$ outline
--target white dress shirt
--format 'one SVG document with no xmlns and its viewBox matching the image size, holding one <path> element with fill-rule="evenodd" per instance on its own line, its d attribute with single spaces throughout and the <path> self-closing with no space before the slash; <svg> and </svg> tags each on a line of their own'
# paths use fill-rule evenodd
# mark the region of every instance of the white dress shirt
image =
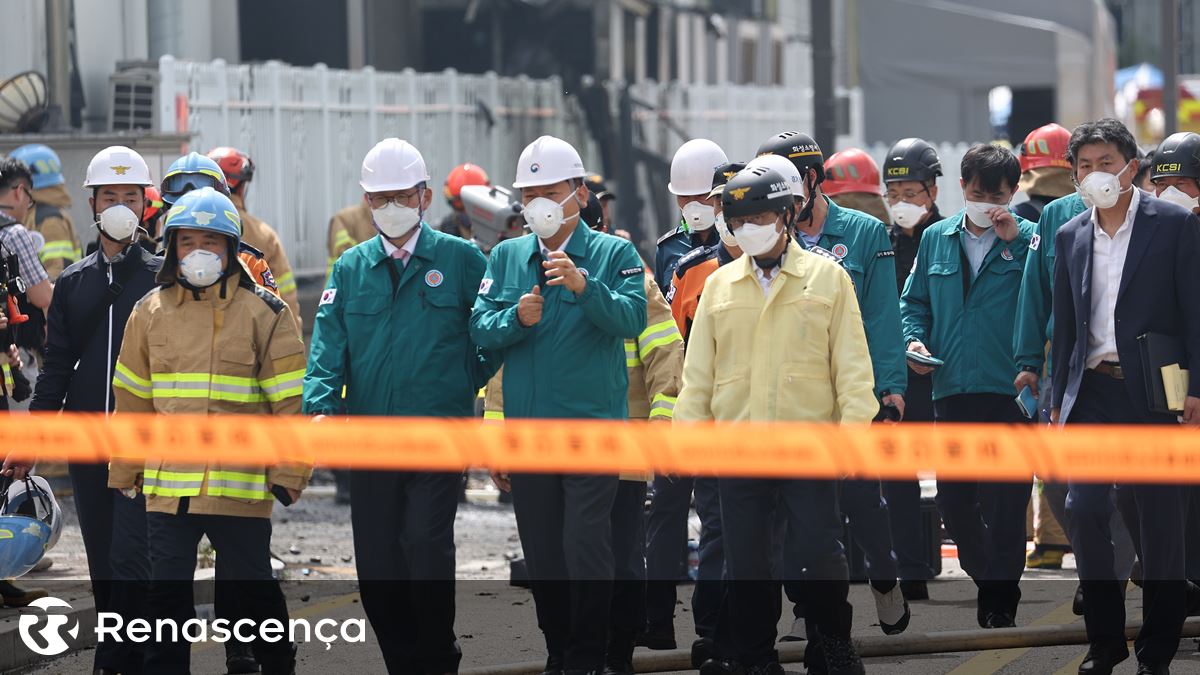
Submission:
<svg viewBox="0 0 1200 675">
<path fill-rule="evenodd" d="M 549 259 L 549 255 L 552 251 L 547 246 L 545 242 L 539 237 L 538 239 L 539 249 L 543 258 Z M 574 229 L 556 250 L 557 251 L 565 251 L 566 248 L 574 233 Z"/>
<path fill-rule="evenodd" d="M 786 248 L 778 262 L 773 268 L 766 270 L 759 266 L 756 261 L 751 260 L 751 264 L 754 270 L 756 278 L 764 294 L 764 297 L 768 297 L 770 292 L 770 288 L 775 278 L 778 277 L 785 257 L 787 253 Z"/>
<path fill-rule="evenodd" d="M 384 249 L 388 256 L 394 258 L 397 250 L 401 250 L 407 253 L 405 260 L 404 266 L 407 267 L 407 262 L 413 256 L 421 231 L 420 224 L 414 228 L 414 233 L 402 247 L 396 247 L 387 237 L 380 235 L 382 239 Z"/>
<path fill-rule="evenodd" d="M 1119 362 L 1115 331 L 1115 308 L 1140 197 L 1139 190 L 1135 189 L 1124 221 L 1113 237 L 1104 232 L 1099 223 L 1097 212 L 1094 206 L 1090 220 L 1093 232 L 1093 247 L 1091 271 L 1091 309 L 1088 327 L 1088 346 L 1086 368 L 1094 368 L 1103 361 Z"/>
</svg>

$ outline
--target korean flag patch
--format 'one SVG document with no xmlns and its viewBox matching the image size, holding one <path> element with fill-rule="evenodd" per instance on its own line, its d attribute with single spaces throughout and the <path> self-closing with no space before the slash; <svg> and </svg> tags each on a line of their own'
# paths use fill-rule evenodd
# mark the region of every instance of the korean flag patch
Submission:
<svg viewBox="0 0 1200 675">
<path fill-rule="evenodd" d="M 330 288 L 323 291 L 319 302 L 319 306 L 330 304 L 334 302 L 336 296 L 337 290 L 336 288 Z"/>
<path fill-rule="evenodd" d="M 1039 249 L 1041 238 L 1039 234 L 1034 234 L 1031 239 L 1028 248 L 1032 251 L 1036 251 Z"/>
<path fill-rule="evenodd" d="M 489 278 L 485 278 L 481 280 L 481 282 L 478 291 L 478 295 L 487 295 L 489 292 L 493 284 L 493 279 Z"/>
</svg>

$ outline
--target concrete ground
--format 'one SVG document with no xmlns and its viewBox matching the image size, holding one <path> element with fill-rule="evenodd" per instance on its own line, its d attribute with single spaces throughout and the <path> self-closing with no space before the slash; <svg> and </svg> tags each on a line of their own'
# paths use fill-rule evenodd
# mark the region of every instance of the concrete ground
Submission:
<svg viewBox="0 0 1200 675">
<path fill-rule="evenodd" d="M 456 529 L 459 580 L 456 628 L 463 653 L 462 669 L 544 660 L 544 650 L 529 592 L 507 585 L 507 557 L 520 550 L 510 507 L 494 503 L 494 495 L 480 482 L 472 492 L 472 503 L 460 508 Z M 348 507 L 335 504 L 330 489 L 315 489 L 290 509 L 276 509 L 273 551 L 286 563 L 284 588 L 293 618 L 340 620 L 365 617 L 355 587 Z M 867 671 L 902 675 L 977 674 L 1065 675 L 1074 673 L 1086 650 L 1085 645 L 868 659 Z M 944 575 L 930 585 L 931 601 L 914 603 L 909 634 L 975 628 L 974 586 L 963 575 L 955 558 L 946 558 Z M 1028 571 L 1022 586 L 1024 595 L 1017 620 L 1019 627 L 1082 623 L 1069 609 L 1075 587 L 1072 558 L 1068 557 L 1063 571 Z M 365 643 L 302 644 L 298 673 L 386 673 L 372 633 Z M 86 606 L 86 567 L 77 528 L 70 522 L 53 554 L 55 565 L 47 573 L 25 577 L 22 584 L 40 586 L 79 605 Z M 94 651 L 88 648 L 55 658 L 45 658 L 24 671 L 38 673 L 90 673 Z M 854 585 L 851 592 L 855 611 L 855 636 L 881 636 L 868 586 Z M 217 643 L 202 643 L 193 648 L 193 673 L 224 673 L 224 649 Z M 681 649 L 692 641 L 691 586 L 680 585 L 675 632 Z M 1172 673 L 1200 673 L 1200 657 L 1195 640 L 1184 639 L 1172 668 Z M 15 610 L 0 610 L 0 649 L 24 649 L 19 640 L 5 641 L 4 632 L 16 631 Z M 1141 592 L 1131 587 L 1127 604 L 1131 619 L 1140 617 Z M 785 615 L 779 623 L 781 634 L 790 628 L 790 605 L 785 601 Z M 1132 658 L 1119 666 L 1116 673 L 1135 673 L 1136 664 Z M 787 664 L 788 672 L 804 672 L 800 664 Z"/>
</svg>

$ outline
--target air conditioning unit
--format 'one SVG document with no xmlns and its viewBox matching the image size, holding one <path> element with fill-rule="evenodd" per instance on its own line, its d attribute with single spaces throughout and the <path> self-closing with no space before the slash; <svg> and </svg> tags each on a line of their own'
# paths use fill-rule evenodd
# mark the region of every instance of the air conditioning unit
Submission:
<svg viewBox="0 0 1200 675">
<path fill-rule="evenodd" d="M 157 63 L 145 61 L 118 62 L 116 71 L 110 76 L 109 130 L 114 132 L 131 131 L 156 131 L 160 128 L 158 99 L 160 80 Z"/>
</svg>

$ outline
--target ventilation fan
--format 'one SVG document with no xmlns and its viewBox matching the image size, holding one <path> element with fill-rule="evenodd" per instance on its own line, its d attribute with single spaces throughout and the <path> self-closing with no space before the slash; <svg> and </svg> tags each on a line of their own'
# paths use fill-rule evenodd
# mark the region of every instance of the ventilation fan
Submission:
<svg viewBox="0 0 1200 675">
<path fill-rule="evenodd" d="M 39 72 L 27 71 L 0 83 L 0 133 L 34 133 L 40 131 L 48 121 L 49 115 L 47 108 L 47 86 L 45 78 Z"/>
</svg>

